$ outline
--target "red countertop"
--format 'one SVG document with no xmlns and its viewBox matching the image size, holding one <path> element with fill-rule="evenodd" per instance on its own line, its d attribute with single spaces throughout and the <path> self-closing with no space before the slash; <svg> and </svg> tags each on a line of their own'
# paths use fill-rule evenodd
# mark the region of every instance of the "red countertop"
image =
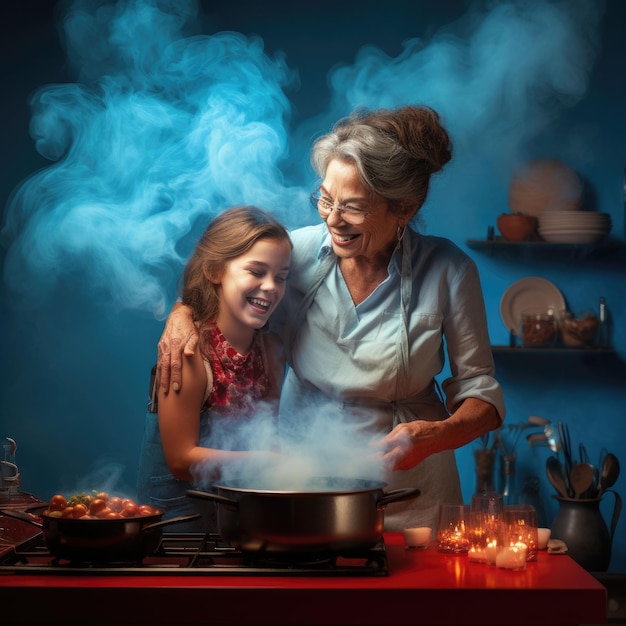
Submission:
<svg viewBox="0 0 626 626">
<path fill-rule="evenodd" d="M 63 624 L 197 624 L 201 623 L 240 624 L 549 624 L 600 624 L 607 622 L 607 593 L 605 587 L 568 556 L 539 553 L 537 562 L 529 563 L 524 571 L 511 571 L 469 561 L 467 557 L 439 553 L 434 545 L 424 550 L 405 550 L 401 533 L 386 533 L 385 538 L 390 575 L 382 577 L 183 575 L 55 575 L 3 573 L 0 577 L 0 622 L 7 625 L 36 623 Z"/>
</svg>

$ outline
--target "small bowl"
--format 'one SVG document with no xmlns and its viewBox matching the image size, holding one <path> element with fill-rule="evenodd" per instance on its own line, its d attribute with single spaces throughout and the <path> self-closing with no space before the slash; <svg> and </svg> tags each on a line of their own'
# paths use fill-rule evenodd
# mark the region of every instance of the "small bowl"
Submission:
<svg viewBox="0 0 626 626">
<path fill-rule="evenodd" d="M 533 216 L 518 214 L 500 214 L 496 221 L 499 230 L 505 240 L 518 242 L 530 240 L 534 238 L 537 227 L 537 219 Z"/>
<path fill-rule="evenodd" d="M 415 527 L 411 528 L 403 529 L 404 541 L 406 548 L 411 549 L 418 549 L 427 547 L 432 538 L 432 529 L 429 527 Z"/>
<path fill-rule="evenodd" d="M 551 534 L 551 528 L 538 528 L 538 550 L 545 550 L 547 549 Z"/>
<path fill-rule="evenodd" d="M 587 313 L 577 316 L 567 312 L 561 317 L 559 325 L 560 334 L 562 343 L 568 347 L 585 347 L 593 345 L 599 325 L 599 321 L 597 317 L 594 313 Z"/>
</svg>

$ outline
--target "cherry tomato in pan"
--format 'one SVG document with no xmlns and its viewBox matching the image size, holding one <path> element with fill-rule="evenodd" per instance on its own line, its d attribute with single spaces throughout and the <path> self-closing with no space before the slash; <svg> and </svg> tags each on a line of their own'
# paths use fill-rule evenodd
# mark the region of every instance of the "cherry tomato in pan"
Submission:
<svg viewBox="0 0 626 626">
<path fill-rule="evenodd" d="M 116 496 L 112 496 L 107 500 L 107 504 L 111 511 L 119 513 L 122 509 L 122 502 L 123 504 L 122 498 Z"/>
<path fill-rule="evenodd" d="M 49 511 L 61 511 L 65 509 L 67 505 L 67 500 L 63 495 L 57 494 L 52 497 L 49 503 Z"/>
<path fill-rule="evenodd" d="M 76 519 L 81 518 L 88 515 L 89 511 L 88 507 L 85 504 L 79 503 L 73 507 L 72 517 Z"/>
<path fill-rule="evenodd" d="M 106 499 L 96 498 L 91 503 L 89 507 L 89 514 L 97 516 L 95 517 L 100 517 L 100 514 L 103 510 L 108 509 Z"/>
<path fill-rule="evenodd" d="M 139 508 L 137 504 L 131 500 L 126 500 L 123 505 L 123 507 L 120 514 L 124 517 L 134 517 L 139 515 Z"/>
<path fill-rule="evenodd" d="M 147 505 L 138 505 L 133 499 L 114 496 L 110 497 L 106 492 L 97 492 L 95 496 L 91 496 L 84 493 L 72 495 L 68 500 L 62 494 L 57 494 L 52 497 L 44 514 L 54 517 L 81 519 L 114 519 L 156 515 L 157 511 L 154 507 Z"/>
<path fill-rule="evenodd" d="M 151 516 L 155 514 L 155 512 L 154 508 L 148 505 L 140 505 L 139 508 L 139 514 L 142 516 Z"/>
</svg>

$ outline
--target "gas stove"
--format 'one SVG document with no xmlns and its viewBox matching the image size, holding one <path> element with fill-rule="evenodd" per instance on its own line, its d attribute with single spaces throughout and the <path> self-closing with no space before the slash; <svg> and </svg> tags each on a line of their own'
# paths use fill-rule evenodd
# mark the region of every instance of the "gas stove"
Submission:
<svg viewBox="0 0 626 626">
<path fill-rule="evenodd" d="M 48 574 L 53 575 L 73 574 L 140 575 L 171 575 L 175 573 L 205 575 L 235 575 L 338 576 L 389 576 L 387 557 L 384 540 L 369 548 L 339 553 L 297 553 L 280 555 L 257 553 L 243 553 L 227 544 L 215 533 L 164 533 L 156 550 L 138 562 L 81 563 L 62 560 L 51 555 L 45 545 L 42 533 L 38 534 L 0 554 L 0 573 Z"/>
</svg>

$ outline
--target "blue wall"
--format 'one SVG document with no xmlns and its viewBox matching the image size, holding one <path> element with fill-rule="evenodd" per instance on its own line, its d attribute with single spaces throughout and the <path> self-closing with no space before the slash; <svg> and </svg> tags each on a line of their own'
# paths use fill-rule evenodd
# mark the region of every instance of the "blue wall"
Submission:
<svg viewBox="0 0 626 626">
<path fill-rule="evenodd" d="M 455 141 L 455 160 L 436 182 L 423 212 L 425 231 L 449 237 L 472 254 L 481 272 L 493 345 L 506 345 L 509 337 L 498 312 L 501 295 L 512 282 L 527 276 L 542 276 L 558 286 L 572 310 L 597 309 L 599 298 L 605 296 L 612 320 L 612 342 L 617 354 L 611 358 L 497 356 L 497 374 L 505 389 L 509 423 L 524 422 L 530 414 L 568 423 L 574 444 L 583 441 L 594 461 L 603 447 L 624 459 L 626 412 L 626 318 L 624 290 L 626 269 L 623 252 L 588 258 L 498 258 L 466 247 L 466 240 L 483 238 L 499 213 L 508 212 L 507 192 L 513 170 L 526 159 L 545 156 L 563 159 L 584 177 L 593 207 L 612 216 L 614 239 L 625 241 L 623 190 L 626 144 L 623 25 L 626 19 L 626 5 L 619 0 L 602 3 L 595 0 L 559 3 L 571 7 L 571 31 L 561 33 L 564 16 L 534 21 L 535 32 L 522 29 L 514 49 L 499 41 L 495 11 L 472 12 L 470 3 L 450 0 L 437 3 L 411 0 L 269 3 L 242 0 L 225 3 L 202 2 L 197 33 L 208 35 L 228 31 L 261 36 L 267 56 L 281 55 L 298 77 L 283 89 L 291 105 L 285 123 L 293 133 L 279 161 L 285 173 L 285 206 L 296 206 L 294 188 L 308 190 L 307 147 L 314 135 L 355 104 L 389 105 L 426 101 L 442 111 Z M 16 438 L 24 489 L 45 498 L 91 480 L 94 473 L 111 472 L 119 489 L 133 490 L 149 376 L 163 317 L 147 306 L 125 306 L 139 290 L 110 275 L 109 260 L 91 258 L 89 245 L 61 267 L 68 242 L 55 239 L 59 230 L 51 227 L 42 237 L 58 244 L 46 265 L 28 265 L 33 258 L 44 259 L 41 250 L 25 248 L 20 264 L 15 262 L 15 246 L 0 248 L 5 275 L 0 298 L 0 342 L 4 346 L 0 369 L 0 435 Z M 56 30 L 55 3 L 27 1 L 2 5 L 2 142 L 0 192 L 7 199 L 26 178 L 51 166 L 31 138 L 29 97 L 43 85 L 76 81 L 76 65 L 69 61 Z M 539 477 L 541 501 L 548 524 L 556 509 L 544 471 L 547 450 L 528 447 L 522 439 L 518 446 L 518 481 Z M 477 443 L 457 451 L 466 499 L 474 489 L 473 453 Z M 621 517 L 610 571 L 626 571 L 626 521 Z M 171 302 L 180 260 L 170 256 L 170 270 L 158 274 Z M 313 215 L 293 211 L 280 216 L 291 225 L 314 220 Z M 498 2 L 504 30 L 521 17 Z M 197 221 L 181 239 L 183 251 L 201 226 Z M 612 500 L 601 503 L 606 520 L 610 519 Z M 624 494 L 623 475 L 614 488 Z"/>
</svg>

